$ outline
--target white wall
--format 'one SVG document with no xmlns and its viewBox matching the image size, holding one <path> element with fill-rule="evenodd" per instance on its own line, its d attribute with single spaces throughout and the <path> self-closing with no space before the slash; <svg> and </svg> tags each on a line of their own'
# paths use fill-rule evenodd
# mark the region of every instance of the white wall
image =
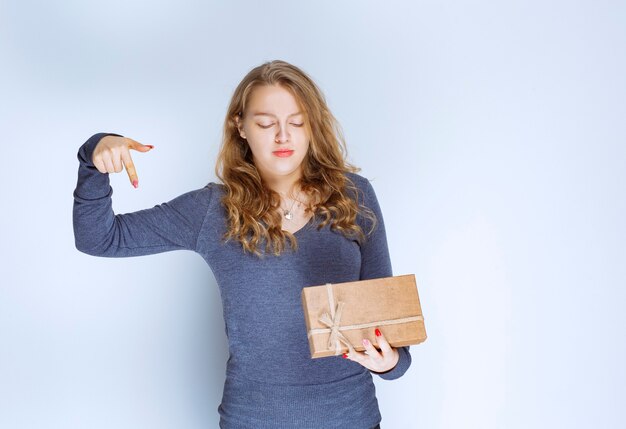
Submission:
<svg viewBox="0 0 626 429">
<path fill-rule="evenodd" d="M 115 211 L 126 212 L 152 206 L 211 181 L 224 113 L 234 87 L 249 69 L 269 59 L 285 59 L 308 71 L 322 87 L 346 134 L 350 157 L 374 183 L 385 216 L 395 274 L 417 274 L 429 340 L 412 348 L 413 365 L 405 376 L 392 382 L 376 380 L 384 428 L 618 428 L 626 419 L 622 404 L 626 391 L 624 331 L 626 294 L 625 218 L 626 8 L 621 2 L 576 1 L 380 2 L 269 2 L 121 1 L 65 1 L 5 1 L 0 4 L 0 100 L 2 209 L 0 215 L 2 258 L 0 297 L 0 428 L 216 428 L 227 352 L 219 296 L 212 274 L 198 255 L 185 251 L 128 259 L 93 258 L 74 250 L 71 218 L 72 194 L 76 181 L 76 149 L 94 132 L 116 132 L 156 147 L 152 153 L 134 156 L 141 179 L 138 191 L 121 174 L 112 176 Z"/>
</svg>

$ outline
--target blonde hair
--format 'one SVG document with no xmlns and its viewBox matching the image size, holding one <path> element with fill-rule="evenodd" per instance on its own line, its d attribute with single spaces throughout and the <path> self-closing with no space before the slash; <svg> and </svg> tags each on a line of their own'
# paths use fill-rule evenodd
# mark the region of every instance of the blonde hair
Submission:
<svg viewBox="0 0 626 429">
<path fill-rule="evenodd" d="M 317 229 L 320 229 L 330 222 L 330 229 L 338 231 L 348 238 L 356 238 L 360 243 L 366 238 L 356 220 L 359 213 L 372 221 L 371 232 L 375 227 L 376 219 L 372 210 L 359 204 L 358 189 L 345 172 L 357 173 L 361 169 L 346 162 L 347 149 L 340 125 L 328 108 L 324 95 L 311 78 L 299 68 L 284 61 L 274 60 L 255 67 L 244 77 L 233 93 L 224 123 L 223 138 L 215 169 L 217 177 L 224 183 L 226 191 L 221 201 L 226 210 L 228 227 L 223 239 L 227 241 L 233 239 L 240 241 L 244 250 L 262 256 L 259 247 L 264 241 L 266 251 L 278 256 L 284 249 L 287 238 L 295 251 L 298 247 L 296 238 L 292 233 L 282 230 L 282 218 L 278 209 L 280 205 L 280 195 L 266 186 L 253 162 L 251 151 L 246 140 L 239 135 L 235 116 L 243 117 L 247 103 L 255 88 L 266 85 L 280 85 L 293 95 L 302 112 L 307 133 L 310 137 L 309 149 L 302 162 L 302 177 L 297 185 L 311 197 L 304 213 L 309 215 L 314 211 L 324 217 Z M 352 199 L 348 194 L 349 190 L 353 195 Z"/>
</svg>

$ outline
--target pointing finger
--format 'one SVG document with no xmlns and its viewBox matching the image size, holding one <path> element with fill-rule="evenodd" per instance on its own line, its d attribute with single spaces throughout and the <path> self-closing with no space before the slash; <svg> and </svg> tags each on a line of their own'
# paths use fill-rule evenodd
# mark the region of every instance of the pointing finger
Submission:
<svg viewBox="0 0 626 429">
<path fill-rule="evenodd" d="M 136 188 L 138 187 L 138 178 L 135 167 L 130 154 L 129 150 L 123 150 L 121 156 L 128 175 L 132 185 Z"/>
</svg>

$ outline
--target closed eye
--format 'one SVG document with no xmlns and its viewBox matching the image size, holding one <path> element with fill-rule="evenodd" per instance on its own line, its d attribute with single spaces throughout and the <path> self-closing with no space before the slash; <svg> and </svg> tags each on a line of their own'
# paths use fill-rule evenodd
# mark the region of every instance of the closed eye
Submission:
<svg viewBox="0 0 626 429">
<path fill-rule="evenodd" d="M 256 124 L 260 127 L 266 129 L 271 127 L 275 125 L 276 124 L 270 124 L 268 125 Z M 304 126 L 303 125 L 303 123 L 298 123 L 300 124 L 295 123 L 291 123 L 291 125 L 298 127 Z"/>
</svg>

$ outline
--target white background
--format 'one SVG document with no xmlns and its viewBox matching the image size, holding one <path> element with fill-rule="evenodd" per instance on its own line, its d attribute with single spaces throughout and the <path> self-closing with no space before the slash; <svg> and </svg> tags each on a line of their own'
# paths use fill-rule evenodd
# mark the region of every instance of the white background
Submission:
<svg viewBox="0 0 626 429">
<path fill-rule="evenodd" d="M 114 209 L 119 213 L 150 207 L 214 180 L 214 165 L 226 107 L 236 85 L 251 68 L 270 59 L 285 59 L 309 73 L 325 92 L 330 107 L 343 126 L 351 160 L 371 179 L 384 213 L 395 275 L 416 273 L 429 339 L 412 349 L 413 365 L 400 380 L 375 380 L 385 428 L 624 428 L 626 263 L 626 172 L 626 6 L 618 1 L 404 1 L 232 2 L 107 0 L 103 1 L 0 1 L 1 264 L 0 309 L 0 428 L 214 428 L 217 424 L 227 351 L 219 293 L 211 272 L 199 256 L 191 252 L 173 252 L 139 258 L 112 259 L 88 257 L 74 249 L 71 214 L 80 145 L 95 132 L 115 132 L 156 147 L 151 153 L 135 155 L 141 185 L 135 191 L 124 174 L 112 175 Z"/>
</svg>

